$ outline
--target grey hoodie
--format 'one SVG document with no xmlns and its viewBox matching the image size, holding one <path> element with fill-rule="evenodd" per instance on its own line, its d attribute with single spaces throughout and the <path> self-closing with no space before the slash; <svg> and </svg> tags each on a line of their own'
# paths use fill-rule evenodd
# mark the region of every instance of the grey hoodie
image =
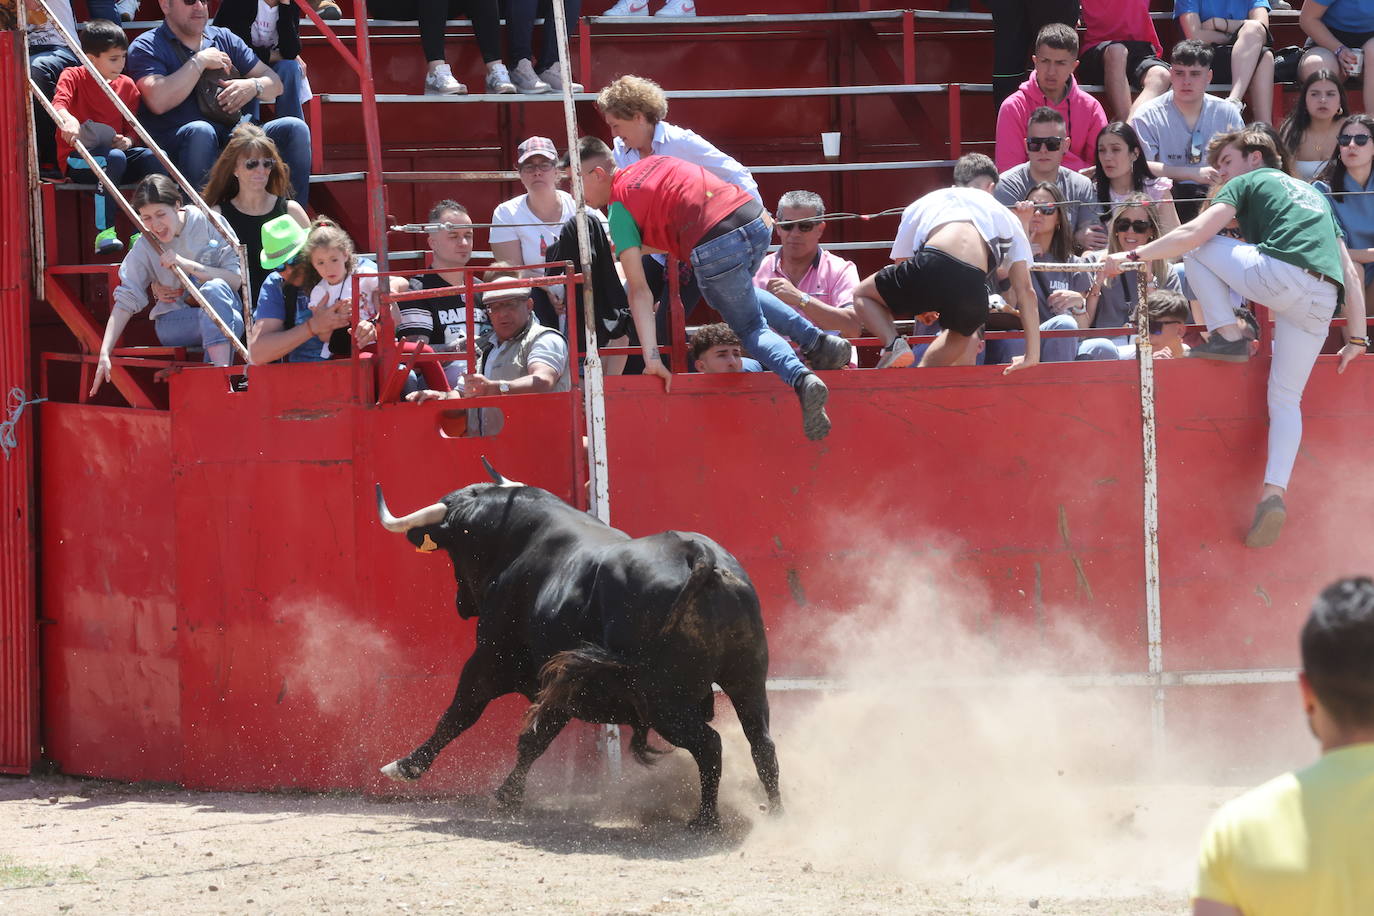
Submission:
<svg viewBox="0 0 1374 916">
<path fill-rule="evenodd" d="M 113 294 L 114 307 L 135 315 L 148 306 L 150 284 L 155 281 L 166 286 L 179 286 L 179 281 L 171 271 L 161 266 L 158 254 L 146 235 L 138 240 L 123 261 L 119 270 L 120 282 Z M 236 251 L 237 239 L 226 242 L 225 238 L 198 209 L 187 207 L 182 210 L 183 226 L 169 246 L 182 256 L 209 267 L 229 270 L 241 275 L 242 267 Z M 184 298 L 172 303 L 157 302 L 149 316 L 153 319 L 177 309 L 195 306 Z"/>
</svg>

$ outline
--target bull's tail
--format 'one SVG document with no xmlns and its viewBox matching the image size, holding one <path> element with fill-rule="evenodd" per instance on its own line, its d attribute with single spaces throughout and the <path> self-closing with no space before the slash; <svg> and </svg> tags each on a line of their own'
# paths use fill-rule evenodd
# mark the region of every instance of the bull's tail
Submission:
<svg viewBox="0 0 1374 916">
<path fill-rule="evenodd" d="M 534 702 L 524 716 L 523 727 L 527 730 L 537 729 L 540 716 L 546 710 L 576 707 L 575 698 L 584 693 L 594 693 L 633 710 L 641 722 L 647 720 L 647 707 L 642 695 L 635 685 L 636 673 L 633 668 L 603 648 L 585 643 L 577 648 L 555 654 L 540 670 L 540 690 Z"/>
</svg>

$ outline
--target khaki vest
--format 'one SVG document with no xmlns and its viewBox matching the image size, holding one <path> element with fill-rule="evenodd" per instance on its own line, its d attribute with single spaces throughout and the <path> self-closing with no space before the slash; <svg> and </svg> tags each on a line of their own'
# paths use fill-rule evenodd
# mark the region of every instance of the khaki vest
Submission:
<svg viewBox="0 0 1374 916">
<path fill-rule="evenodd" d="M 484 355 L 480 363 L 482 376 L 495 381 L 512 381 L 529 375 L 529 357 L 534 344 L 544 334 L 562 335 L 555 329 L 542 326 L 532 314 L 530 321 L 522 335 L 509 341 L 494 344 Z M 488 436 L 499 434 L 504 426 L 504 417 L 499 408 L 482 408 L 468 411 L 469 432 L 473 435 Z M 570 391 L 570 359 L 566 361 L 562 371 L 551 391 Z"/>
</svg>

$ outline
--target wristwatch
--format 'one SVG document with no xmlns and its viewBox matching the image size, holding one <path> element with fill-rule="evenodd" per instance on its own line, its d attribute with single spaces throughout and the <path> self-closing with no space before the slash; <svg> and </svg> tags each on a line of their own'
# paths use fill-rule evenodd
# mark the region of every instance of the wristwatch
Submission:
<svg viewBox="0 0 1374 916">
<path fill-rule="evenodd" d="M 800 306 L 803 308 L 808 307 L 812 300 L 812 297 L 807 293 L 803 292 L 800 299 Z"/>
<path fill-rule="evenodd" d="M 500 394 L 504 395 L 510 393 L 510 387 L 509 382 L 505 381 L 500 381 L 498 387 Z"/>
</svg>

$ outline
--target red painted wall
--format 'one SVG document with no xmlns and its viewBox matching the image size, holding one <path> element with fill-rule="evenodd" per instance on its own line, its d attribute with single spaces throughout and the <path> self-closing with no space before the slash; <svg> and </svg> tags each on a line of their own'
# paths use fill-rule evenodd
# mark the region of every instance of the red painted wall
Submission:
<svg viewBox="0 0 1374 916">
<path fill-rule="evenodd" d="M 47 693 L 46 743 L 65 770 L 126 778 L 171 778 L 199 787 L 386 790 L 375 769 L 424 740 L 450 697 L 475 628 L 454 615 L 452 567 L 442 555 L 419 555 L 375 523 L 372 483 L 383 481 L 394 512 L 410 511 L 479 476 L 483 453 L 507 475 L 572 497 L 570 394 L 507 400 L 507 432 L 487 440 L 445 438 L 439 427 L 447 404 L 349 407 L 349 366 L 252 368 L 248 392 L 231 395 L 221 373 L 202 369 L 173 377 L 170 415 L 61 405 L 42 442 L 53 468 L 44 495 Z M 607 407 L 613 522 L 636 535 L 668 528 L 699 530 L 723 542 L 747 567 L 763 600 L 776 676 L 826 674 L 819 636 L 829 621 L 862 608 L 884 587 L 939 585 L 974 630 L 996 646 L 1010 622 L 1022 622 L 1067 674 L 1146 671 L 1137 367 L 1125 363 L 1049 366 L 1003 379 L 995 369 L 829 373 L 835 430 L 821 445 L 802 439 L 794 396 L 769 375 L 678 377 L 670 396 L 644 378 L 610 379 Z M 1175 361 L 1158 364 L 1165 670 L 1294 666 L 1297 630 L 1313 593 L 1330 578 L 1367 568 L 1371 512 L 1355 481 L 1374 409 L 1374 361 L 1339 379 L 1325 357 L 1307 390 L 1308 433 L 1293 482 L 1289 528 L 1278 548 L 1249 552 L 1240 545 L 1263 465 L 1263 360 L 1245 369 Z M 1170 692 L 1171 740 L 1226 743 L 1226 728 L 1287 727 L 1289 686 Z M 510 766 L 519 700 L 505 699 L 440 759 L 424 791 L 485 791 Z M 1004 646 L 1006 673 L 1019 673 L 1021 644 Z M 1139 704 L 1142 748 L 1148 743 L 1147 703 Z M 565 761 L 575 758 L 577 738 L 559 741 Z M 1080 654 L 1085 631 L 1096 654 Z"/>
</svg>

